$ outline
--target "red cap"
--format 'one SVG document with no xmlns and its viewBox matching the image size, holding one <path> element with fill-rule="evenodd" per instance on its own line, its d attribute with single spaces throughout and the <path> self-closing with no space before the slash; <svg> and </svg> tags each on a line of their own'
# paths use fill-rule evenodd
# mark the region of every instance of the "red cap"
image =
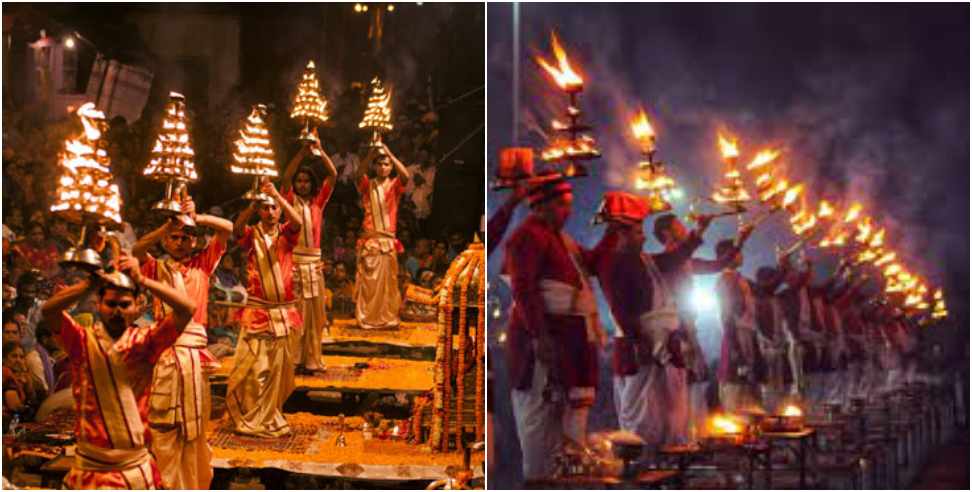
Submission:
<svg viewBox="0 0 972 492">
<path fill-rule="evenodd" d="M 558 173 L 550 173 L 537 176 L 530 179 L 530 190 L 527 198 L 528 202 L 531 207 L 545 203 L 560 196 L 572 193 L 573 186 L 568 182 Z"/>
<path fill-rule="evenodd" d="M 595 224 L 603 222 L 618 222 L 628 224 L 640 224 L 651 212 L 651 208 L 647 200 L 643 197 L 622 191 L 608 191 L 604 195 L 600 206 L 594 220 Z"/>
</svg>

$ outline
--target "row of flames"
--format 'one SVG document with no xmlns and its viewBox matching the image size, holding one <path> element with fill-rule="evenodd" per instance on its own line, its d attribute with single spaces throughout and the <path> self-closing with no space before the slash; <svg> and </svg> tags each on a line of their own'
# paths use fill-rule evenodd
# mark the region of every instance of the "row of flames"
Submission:
<svg viewBox="0 0 972 492">
<path fill-rule="evenodd" d="M 740 163 L 741 155 L 738 139 L 720 132 L 717 137 L 717 143 L 725 168 L 721 181 L 710 197 L 711 201 L 731 211 L 719 215 L 742 213 L 754 205 L 760 205 L 765 209 L 749 223 L 753 227 L 777 212 L 787 212 L 789 225 L 798 240 L 786 250 L 787 256 L 807 244 L 829 250 L 843 257 L 842 265 L 877 269 L 883 276 L 885 300 L 894 301 L 907 313 L 918 315 L 926 313 L 934 320 L 948 316 L 942 289 L 937 289 L 929 296 L 930 290 L 923 280 L 904 266 L 897 254 L 888 247 L 885 240 L 886 231 L 864 212 L 861 203 L 851 203 L 843 211 L 839 205 L 821 199 L 815 206 L 809 203 L 805 184 L 786 177 L 778 165 L 783 151 L 776 148 L 761 149 L 743 168 Z M 551 127 L 556 134 L 541 153 L 541 158 L 548 163 L 563 165 L 562 174 L 568 177 L 583 176 L 587 172 L 577 162 L 600 156 L 594 138 L 584 132 L 590 129 L 579 122 L 581 112 L 575 98 L 583 91 L 585 82 L 576 66 L 572 64 L 556 34 L 552 33 L 551 40 L 554 62 L 537 55 L 536 62 L 570 98 L 566 113 L 569 121 L 553 120 Z M 634 183 L 636 188 L 645 193 L 652 212 L 666 211 L 672 209 L 669 199 L 677 184 L 662 164 L 655 159 L 656 133 L 645 112 L 642 108 L 630 121 L 630 128 L 641 155 Z M 752 191 L 747 189 L 744 173 L 751 177 Z"/>
</svg>

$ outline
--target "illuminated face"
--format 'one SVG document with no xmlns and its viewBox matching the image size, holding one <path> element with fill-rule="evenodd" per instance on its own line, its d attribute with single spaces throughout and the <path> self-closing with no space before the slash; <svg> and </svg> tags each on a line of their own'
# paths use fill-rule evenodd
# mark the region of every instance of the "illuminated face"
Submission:
<svg viewBox="0 0 972 492">
<path fill-rule="evenodd" d="M 139 309 L 134 295 L 131 291 L 107 288 L 104 292 L 99 301 L 98 310 L 99 315 L 109 335 L 116 339 L 121 336 L 131 323 L 133 323 L 139 314 Z"/>
<path fill-rule="evenodd" d="M 684 225 L 679 219 L 675 218 L 671 223 L 667 231 L 668 235 L 668 241 L 671 242 L 679 243 L 687 239 L 688 235 L 688 231 Z"/>
<path fill-rule="evenodd" d="M 195 244 L 195 238 L 192 234 L 187 234 L 184 229 L 180 228 L 172 232 L 162 240 L 162 248 L 171 256 L 175 259 L 181 259 L 189 255 L 193 251 Z"/>
<path fill-rule="evenodd" d="M 573 201 L 573 193 L 566 193 L 551 200 L 544 205 L 545 210 L 545 214 L 553 226 L 557 229 L 561 229 L 564 225 L 572 213 Z"/>
<path fill-rule="evenodd" d="M 15 372 L 24 372 L 26 369 L 25 359 L 23 349 L 19 346 L 18 346 L 4 355 L 4 365 L 10 367 Z"/>
<path fill-rule="evenodd" d="M 271 225 L 276 224 L 279 220 L 280 214 L 281 212 L 279 206 L 275 203 L 260 203 L 258 211 L 260 219 L 265 225 Z"/>
<path fill-rule="evenodd" d="M 386 178 L 390 176 L 393 166 L 390 159 L 386 155 L 379 158 L 377 164 L 377 168 L 378 176 L 382 178 Z"/>
<path fill-rule="evenodd" d="M 334 275 L 337 280 L 342 281 L 347 278 L 347 271 L 345 265 L 342 263 L 338 263 L 335 267 L 334 271 Z"/>
<path fill-rule="evenodd" d="M 21 340 L 20 332 L 20 328 L 18 324 L 14 322 L 8 321 L 3 324 L 2 342 L 5 344 L 9 342 L 15 342 L 19 343 Z"/>
<path fill-rule="evenodd" d="M 54 222 L 51 228 L 52 235 L 60 237 L 65 237 L 68 235 L 68 231 L 67 224 L 64 222 L 59 220 Z"/>
<path fill-rule="evenodd" d="M 28 234 L 28 238 L 29 242 L 33 245 L 41 245 L 45 238 L 44 230 L 41 226 L 32 227 Z"/>
<path fill-rule="evenodd" d="M 313 188 L 313 182 L 310 176 L 306 172 L 301 172 L 296 175 L 294 179 L 294 189 L 297 195 L 302 197 L 309 197 Z"/>
</svg>

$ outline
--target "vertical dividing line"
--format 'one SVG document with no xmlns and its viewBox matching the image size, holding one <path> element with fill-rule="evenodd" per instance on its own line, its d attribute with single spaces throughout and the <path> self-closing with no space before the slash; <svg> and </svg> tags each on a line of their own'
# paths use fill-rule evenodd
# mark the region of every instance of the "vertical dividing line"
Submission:
<svg viewBox="0 0 972 492">
<path fill-rule="evenodd" d="M 512 6 L 513 10 L 513 75 L 512 79 L 513 87 L 513 108 L 512 143 L 514 147 L 518 145 L 519 123 L 519 114 L 520 86 L 519 82 L 520 54 L 520 7 L 519 2 L 513 2 Z"/>
</svg>

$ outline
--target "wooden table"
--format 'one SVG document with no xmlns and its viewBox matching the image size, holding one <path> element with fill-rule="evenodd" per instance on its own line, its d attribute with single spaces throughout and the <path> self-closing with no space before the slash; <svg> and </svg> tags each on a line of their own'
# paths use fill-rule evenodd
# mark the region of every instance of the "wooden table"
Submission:
<svg viewBox="0 0 972 492">
<path fill-rule="evenodd" d="M 772 459 L 774 449 L 778 447 L 787 447 L 791 444 L 796 444 L 795 448 L 797 455 L 799 470 L 799 485 L 801 489 L 806 489 L 807 485 L 806 481 L 807 467 L 807 455 L 813 444 L 813 440 L 816 435 L 816 431 L 811 428 L 806 428 L 802 430 L 790 432 L 763 432 L 760 437 L 765 440 L 768 449 L 766 453 L 767 467 L 767 472 L 766 489 L 772 489 Z"/>
</svg>

